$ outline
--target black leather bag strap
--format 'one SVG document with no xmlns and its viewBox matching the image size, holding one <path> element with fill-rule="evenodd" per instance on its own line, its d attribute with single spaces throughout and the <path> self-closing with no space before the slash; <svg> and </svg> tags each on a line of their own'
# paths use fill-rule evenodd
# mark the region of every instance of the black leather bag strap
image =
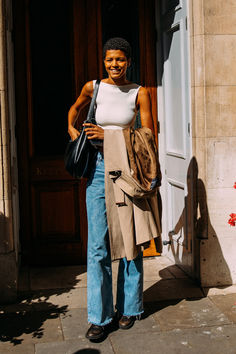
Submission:
<svg viewBox="0 0 236 354">
<path fill-rule="evenodd" d="M 96 124 L 95 116 L 95 112 L 94 107 L 95 109 L 95 104 L 99 88 L 100 83 L 100 79 L 97 79 L 95 85 L 93 95 L 90 105 L 89 110 L 88 112 L 86 121 L 89 122 Z"/>
</svg>

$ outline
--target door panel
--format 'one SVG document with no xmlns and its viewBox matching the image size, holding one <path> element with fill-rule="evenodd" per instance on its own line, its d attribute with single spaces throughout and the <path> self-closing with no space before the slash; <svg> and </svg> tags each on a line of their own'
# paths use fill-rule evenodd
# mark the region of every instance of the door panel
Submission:
<svg viewBox="0 0 236 354">
<path fill-rule="evenodd" d="M 164 170 L 162 193 L 164 210 L 163 217 L 163 238 L 172 242 L 166 253 L 190 273 L 192 272 L 191 226 L 187 221 L 187 216 L 189 213 L 189 187 L 188 183 L 189 177 L 189 166 L 191 155 L 191 147 L 190 124 L 191 120 L 189 102 L 190 91 L 189 74 L 189 57 L 187 19 L 187 1 L 170 1 L 161 0 L 161 17 L 162 51 L 163 55 L 161 84 L 163 88 L 163 101 L 159 103 L 164 105 L 164 111 L 162 115 L 162 127 L 161 131 L 162 147 L 162 166 Z"/>
<path fill-rule="evenodd" d="M 79 220 L 77 216 L 78 211 L 77 198 L 74 197 L 78 195 L 75 190 L 76 186 L 64 187 L 60 184 L 51 188 L 50 183 L 45 186 L 41 185 L 36 188 L 33 188 L 34 202 L 36 210 L 37 219 L 35 225 L 35 236 L 40 239 L 53 238 L 58 237 L 59 233 L 61 235 L 61 239 L 64 238 L 70 239 L 79 234 L 78 230 Z"/>
<path fill-rule="evenodd" d="M 185 138 L 184 140 L 185 132 L 185 120 L 183 116 L 183 104 L 183 97 L 182 93 L 183 91 L 182 72 L 175 69 L 181 67 L 181 52 L 177 49 L 181 47 L 181 35 L 179 25 L 178 25 L 164 34 L 164 50 L 165 56 L 169 55 L 165 65 L 165 80 L 166 84 L 165 89 L 165 96 L 168 101 L 166 105 L 166 146 L 168 154 L 183 157 L 185 156 Z M 167 50 L 170 53 L 166 53 Z"/>
</svg>

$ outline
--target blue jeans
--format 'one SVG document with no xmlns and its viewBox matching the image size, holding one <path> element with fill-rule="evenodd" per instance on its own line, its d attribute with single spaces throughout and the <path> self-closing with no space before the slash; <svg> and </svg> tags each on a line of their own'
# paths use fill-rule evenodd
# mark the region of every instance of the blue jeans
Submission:
<svg viewBox="0 0 236 354">
<path fill-rule="evenodd" d="M 105 197 L 104 162 L 102 154 L 98 153 L 97 157 L 92 169 L 90 177 L 87 182 L 86 199 L 88 226 L 87 274 L 87 296 L 88 322 L 98 325 L 106 325 L 112 321 L 114 314 L 112 287 L 112 275 L 111 260 L 108 230 L 106 214 Z M 135 259 L 128 262 L 126 258 L 120 259 L 119 266 L 117 284 L 117 291 L 116 308 L 122 314 L 128 316 L 139 316 L 143 311 L 143 270 L 142 253 Z"/>
</svg>

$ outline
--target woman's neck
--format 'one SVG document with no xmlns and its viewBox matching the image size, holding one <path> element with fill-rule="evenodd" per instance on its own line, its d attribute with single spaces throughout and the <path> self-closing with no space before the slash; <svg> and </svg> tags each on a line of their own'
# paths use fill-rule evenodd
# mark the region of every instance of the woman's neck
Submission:
<svg viewBox="0 0 236 354">
<path fill-rule="evenodd" d="M 130 84 L 130 80 L 129 82 L 126 78 L 121 78 L 116 80 L 109 77 L 108 78 L 104 80 L 104 82 L 109 84 L 114 85 L 120 86 Z"/>
</svg>

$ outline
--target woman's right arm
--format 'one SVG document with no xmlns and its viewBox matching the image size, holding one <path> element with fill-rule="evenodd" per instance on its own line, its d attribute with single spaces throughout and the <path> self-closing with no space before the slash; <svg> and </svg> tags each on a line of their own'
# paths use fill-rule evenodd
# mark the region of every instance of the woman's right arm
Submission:
<svg viewBox="0 0 236 354">
<path fill-rule="evenodd" d="M 79 135 L 80 134 L 78 130 L 74 128 L 75 123 L 77 120 L 81 111 L 91 100 L 93 93 L 93 81 L 88 81 L 84 86 L 79 97 L 78 97 L 76 101 L 71 107 L 68 113 L 68 132 L 72 140 L 75 140 Z"/>
</svg>

